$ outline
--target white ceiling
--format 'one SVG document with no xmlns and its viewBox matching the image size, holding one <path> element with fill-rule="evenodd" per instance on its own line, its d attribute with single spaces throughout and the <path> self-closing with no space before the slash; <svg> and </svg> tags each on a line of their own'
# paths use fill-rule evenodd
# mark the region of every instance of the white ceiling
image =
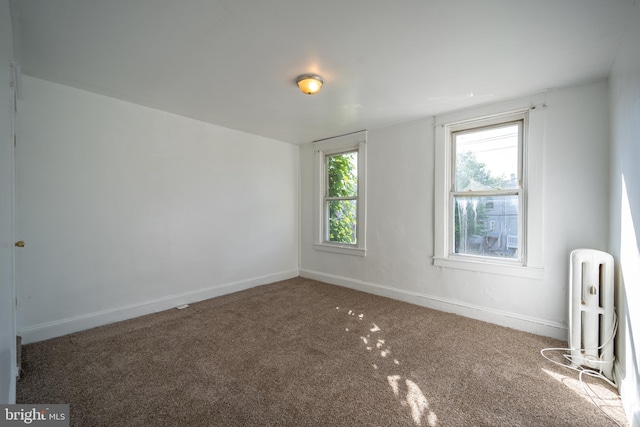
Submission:
<svg viewBox="0 0 640 427">
<path fill-rule="evenodd" d="M 24 74 L 72 86 L 243 131 L 293 143 L 301 143 L 364 129 L 373 129 L 474 105 L 600 79 L 607 76 L 621 39 L 633 0 L 313 0 L 14 0 L 12 6 L 17 58 Z M 317 96 L 303 95 L 294 84 L 296 75 L 311 72 L 323 75 L 326 84 Z"/>
</svg>

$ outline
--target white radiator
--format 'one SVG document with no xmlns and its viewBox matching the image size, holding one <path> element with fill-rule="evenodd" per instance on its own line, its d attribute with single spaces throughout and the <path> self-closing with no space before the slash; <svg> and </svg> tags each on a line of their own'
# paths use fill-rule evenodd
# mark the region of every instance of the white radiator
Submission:
<svg viewBox="0 0 640 427">
<path fill-rule="evenodd" d="M 570 273 L 571 284 L 569 304 L 570 321 L 569 326 L 569 346 L 571 350 L 571 360 L 574 367 L 583 366 L 600 372 L 609 379 L 613 381 L 613 334 L 615 334 L 614 285 L 614 260 L 610 254 L 592 249 L 578 249 L 571 252 Z"/>
</svg>

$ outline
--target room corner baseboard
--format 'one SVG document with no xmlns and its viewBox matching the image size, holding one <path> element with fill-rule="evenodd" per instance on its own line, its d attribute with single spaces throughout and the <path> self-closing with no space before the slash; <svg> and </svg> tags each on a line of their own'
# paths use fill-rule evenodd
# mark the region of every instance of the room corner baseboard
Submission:
<svg viewBox="0 0 640 427">
<path fill-rule="evenodd" d="M 487 322 L 519 330 L 567 341 L 567 327 L 559 323 L 479 306 L 417 292 L 398 289 L 382 285 L 370 283 L 345 277 L 328 274 L 312 270 L 300 269 L 300 276 L 369 293 L 402 301 Z"/>
<path fill-rule="evenodd" d="M 640 427 L 640 403 L 637 396 L 638 390 L 638 386 L 631 380 L 625 381 L 627 375 L 621 363 L 616 359 L 614 363 L 614 367 L 613 372 L 614 376 L 614 380 L 618 388 L 628 422 L 629 427 Z"/>
<path fill-rule="evenodd" d="M 614 362 L 613 367 L 613 379 L 615 383 L 618 387 L 619 392 L 620 391 L 620 387 L 622 383 L 622 379 L 624 376 L 622 369 L 623 369 L 618 359 L 617 358 Z"/>
<path fill-rule="evenodd" d="M 294 278 L 299 276 L 299 270 L 290 270 L 269 275 L 252 278 L 220 285 L 163 297 L 126 306 L 109 309 L 45 323 L 20 328 L 18 333 L 22 336 L 22 344 L 28 344 L 92 328 L 174 308 L 180 305 L 193 303 L 271 283 Z"/>
</svg>

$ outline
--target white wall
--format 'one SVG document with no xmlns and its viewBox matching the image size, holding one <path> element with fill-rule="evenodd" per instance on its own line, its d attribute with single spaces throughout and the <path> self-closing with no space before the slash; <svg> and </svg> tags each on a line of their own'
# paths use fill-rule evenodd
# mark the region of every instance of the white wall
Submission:
<svg viewBox="0 0 640 427">
<path fill-rule="evenodd" d="M 630 23 L 610 74 L 611 122 L 612 153 L 611 158 L 611 233 L 610 248 L 615 257 L 617 266 L 616 277 L 616 305 L 620 323 L 616 343 L 616 352 L 617 362 L 615 367 L 621 383 L 621 393 L 632 427 L 640 427 L 640 252 L 639 248 L 640 236 L 640 2 L 636 1 L 629 17 Z"/>
<path fill-rule="evenodd" d="M 544 280 L 537 280 L 442 268 L 433 266 L 434 204 L 434 142 L 433 119 L 427 119 L 402 125 L 369 131 L 368 156 L 367 257 L 359 257 L 316 251 L 312 248 L 313 192 L 312 167 L 313 151 L 310 145 L 301 146 L 301 274 L 358 289 L 562 339 L 567 337 L 568 260 L 570 250 L 581 247 L 607 250 L 608 216 L 608 89 L 606 80 L 595 83 L 549 92 L 546 100 L 544 162 L 544 218 L 543 254 Z"/>
<path fill-rule="evenodd" d="M 25 76 L 23 80 L 24 93 L 19 116 L 16 162 L 16 238 L 27 243 L 16 255 L 16 279 L 18 285 L 18 328 L 26 343 L 46 338 L 298 275 L 298 147 Z"/>
<path fill-rule="evenodd" d="M 15 378 L 16 354 L 13 278 L 13 233 L 12 226 L 13 204 L 13 131 L 12 92 L 10 88 L 10 63 L 12 59 L 12 39 L 9 0 L 0 0 L 0 7 L 0 404 L 13 403 L 15 399 Z"/>
</svg>

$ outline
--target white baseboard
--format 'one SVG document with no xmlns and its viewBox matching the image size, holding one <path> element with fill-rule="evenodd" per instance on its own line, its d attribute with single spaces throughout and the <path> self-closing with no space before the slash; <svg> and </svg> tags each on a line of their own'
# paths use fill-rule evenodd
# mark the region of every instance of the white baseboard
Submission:
<svg viewBox="0 0 640 427">
<path fill-rule="evenodd" d="M 369 293 L 394 299 L 430 308 L 500 325 L 523 331 L 567 341 L 567 327 L 559 323 L 479 306 L 417 292 L 397 289 L 382 285 L 370 283 L 341 276 L 332 275 L 312 270 L 301 269 L 300 276 Z"/>
<path fill-rule="evenodd" d="M 640 402 L 638 399 L 638 385 L 632 380 L 625 381 L 627 376 L 618 359 L 614 363 L 614 368 L 613 370 L 615 383 L 617 384 L 619 392 L 628 422 L 629 427 L 640 427 Z"/>
<path fill-rule="evenodd" d="M 133 318 L 174 308 L 181 305 L 192 303 L 252 288 L 258 286 L 292 278 L 300 276 L 298 270 L 287 271 L 197 290 L 167 296 L 126 306 L 109 309 L 45 323 L 20 328 L 18 333 L 22 338 L 23 345 L 48 339 L 108 324 Z"/>
</svg>

